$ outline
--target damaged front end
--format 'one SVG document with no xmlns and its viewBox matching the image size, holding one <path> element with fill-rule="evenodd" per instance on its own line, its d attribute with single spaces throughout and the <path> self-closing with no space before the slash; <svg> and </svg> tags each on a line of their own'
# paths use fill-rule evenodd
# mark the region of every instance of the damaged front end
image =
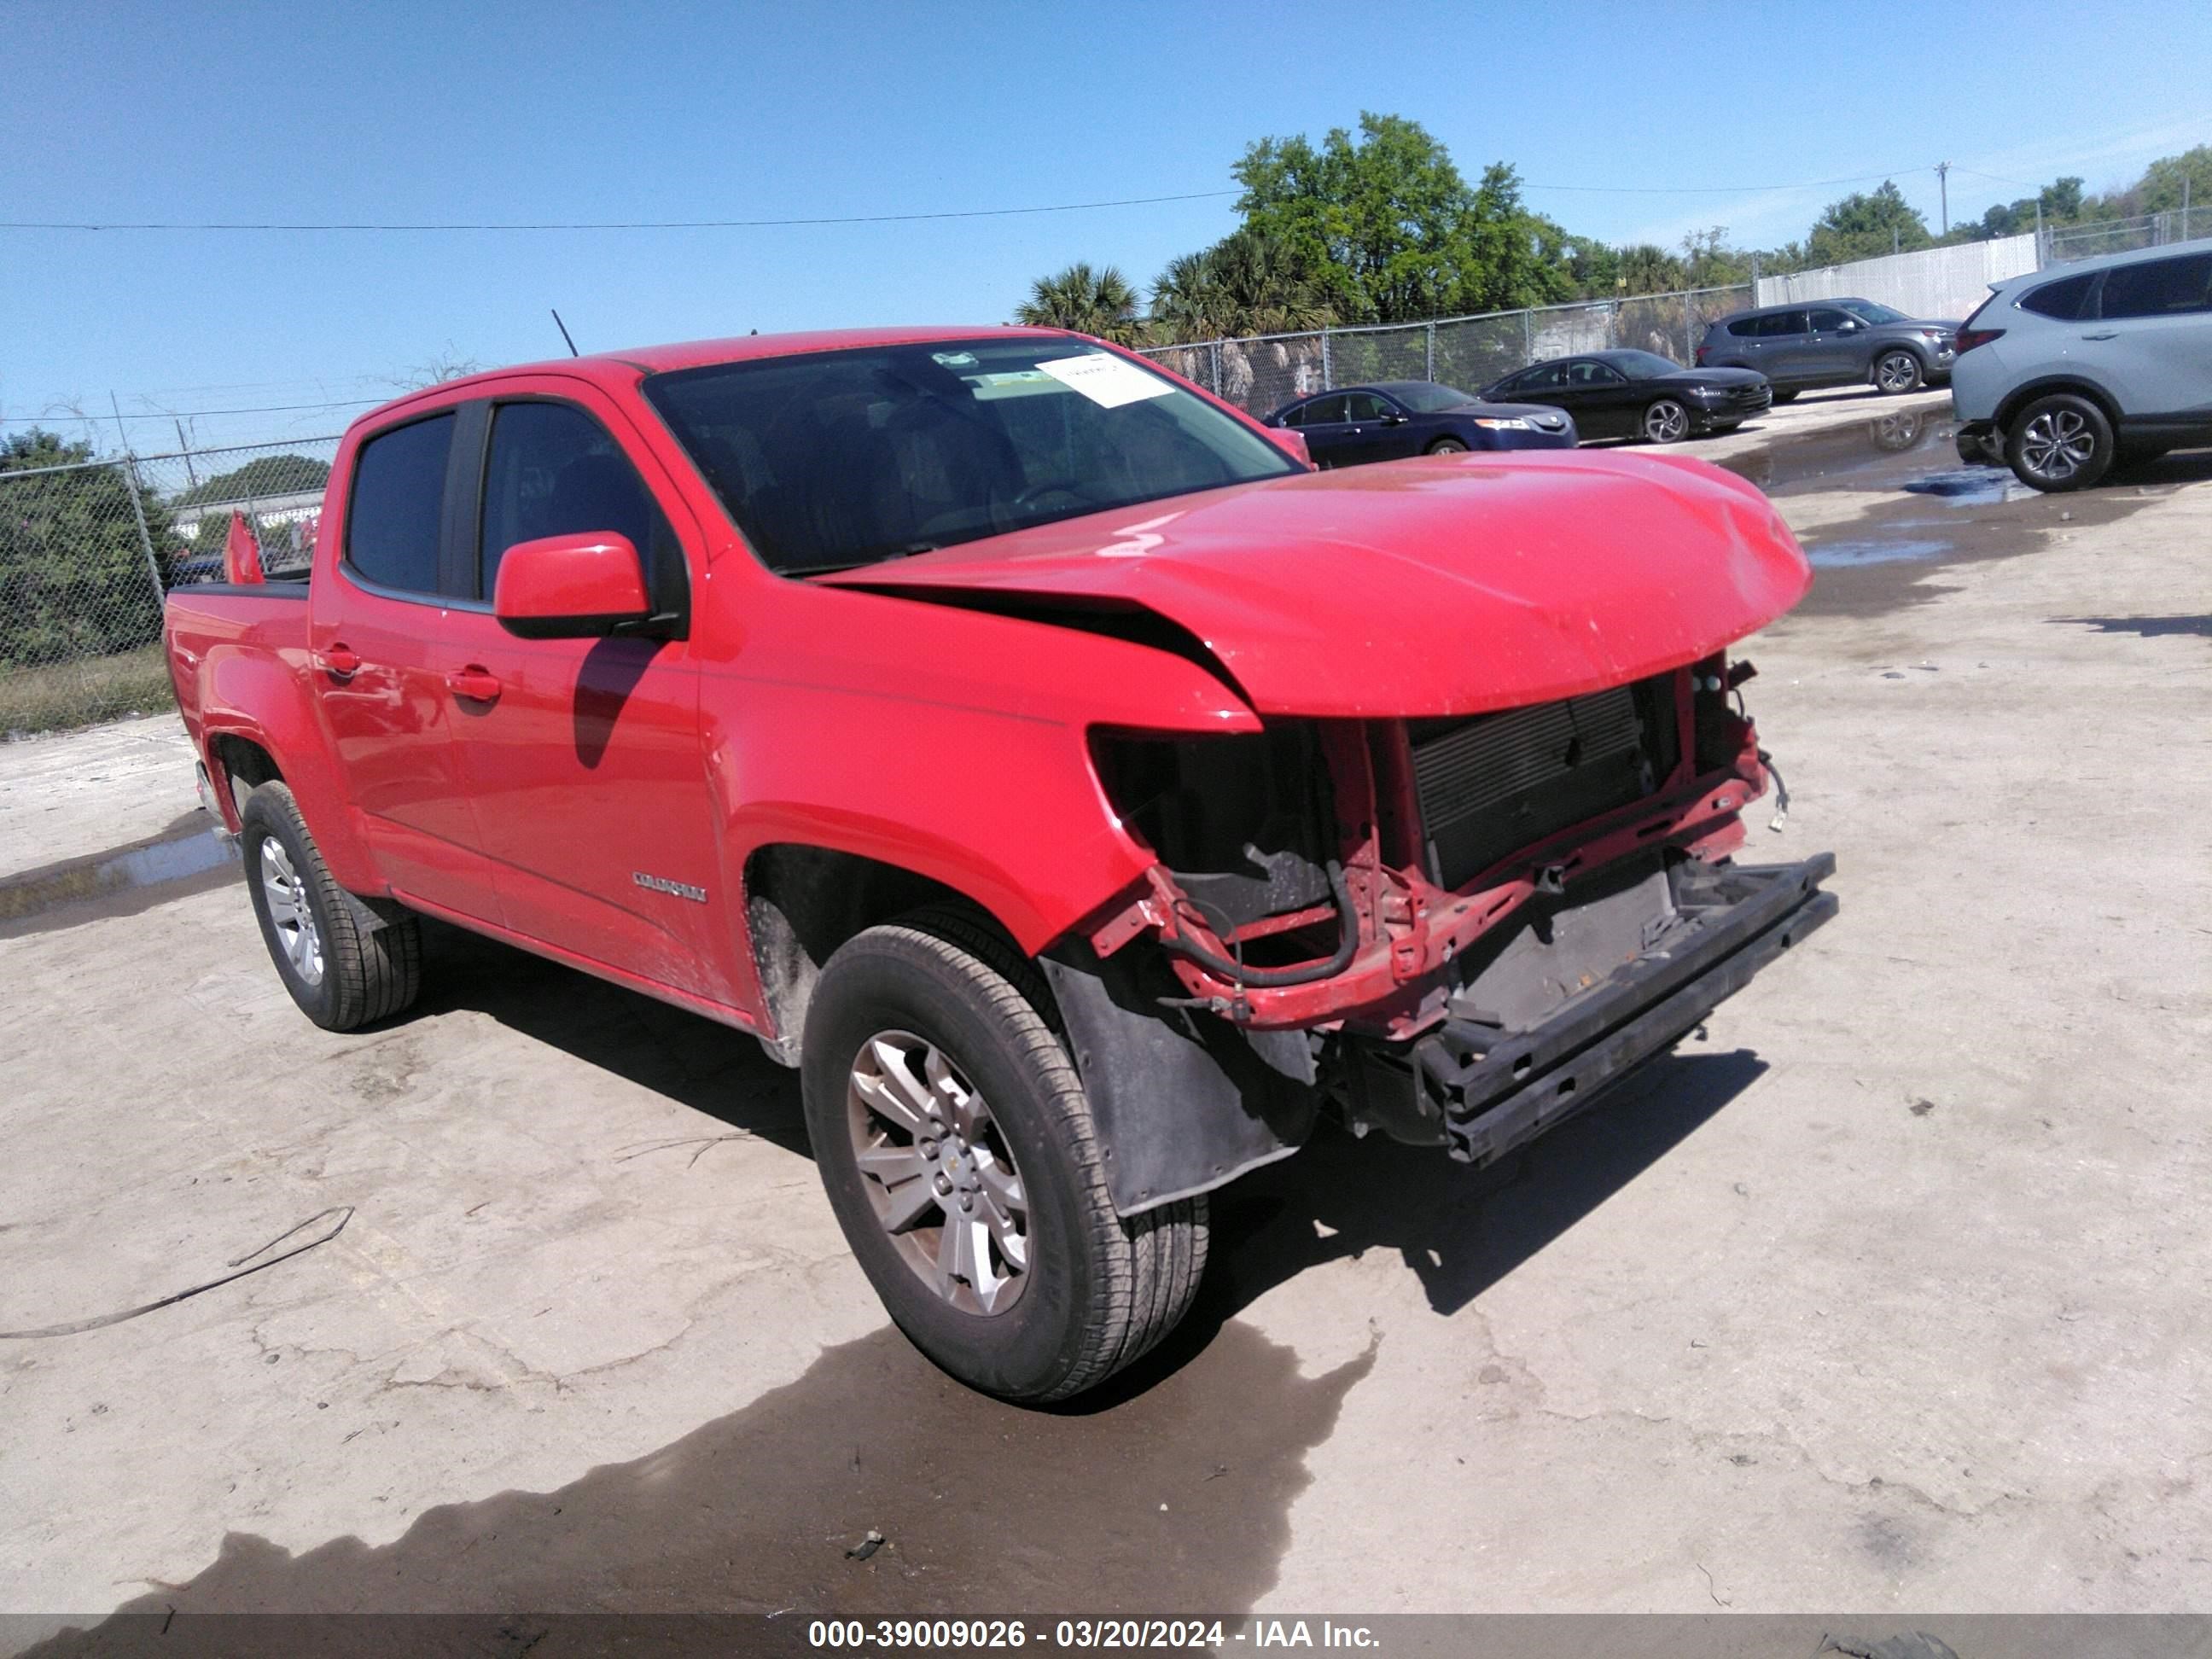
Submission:
<svg viewBox="0 0 2212 1659">
<path fill-rule="evenodd" d="M 1832 915 L 1837 902 L 1819 890 L 1832 860 L 1759 869 L 1733 866 L 1746 805 L 1768 787 L 1769 772 L 1737 689 L 1754 671 L 1717 654 L 1685 668 L 1556 702 L 1449 719 L 1285 720 L 1251 734 L 1188 738 L 1101 732 L 1093 740 L 1097 775 L 1124 830 L 1156 858 L 1144 879 L 1043 957 L 1109 1148 L 1109 1179 L 1124 1214 L 1216 1186 L 1299 1146 L 1326 1105 L 1360 1133 L 1376 1128 L 1479 1165 L 1553 1126 L 1644 1059 L 1669 1047 L 1774 957 Z"/>
</svg>

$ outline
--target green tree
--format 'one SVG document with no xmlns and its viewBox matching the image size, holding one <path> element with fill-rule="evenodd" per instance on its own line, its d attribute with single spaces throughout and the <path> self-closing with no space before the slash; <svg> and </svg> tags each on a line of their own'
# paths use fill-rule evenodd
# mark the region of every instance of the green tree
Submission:
<svg viewBox="0 0 2212 1659">
<path fill-rule="evenodd" d="M 1855 192 L 1829 205 L 1813 226 L 1808 242 L 1808 252 L 1814 264 L 1832 264 L 1929 246 L 1934 241 L 1923 215 L 1908 204 L 1893 181 L 1886 180 L 1875 192 Z"/>
<path fill-rule="evenodd" d="M 1164 341 L 1183 342 L 1306 331 L 1330 325 L 1338 319 L 1316 283 L 1296 265 L 1285 245 L 1248 225 L 1209 248 L 1171 259 L 1152 287 L 1151 318 L 1153 333 Z"/>
<path fill-rule="evenodd" d="M 2161 158 L 2150 163 L 2136 188 L 2141 202 L 2136 211 L 2146 213 L 2174 211 L 2182 207 L 2185 191 L 2193 226 L 2199 211 L 2206 215 L 2203 223 L 2212 227 L 2212 145 L 2199 145 L 2177 156 Z"/>
<path fill-rule="evenodd" d="M 1678 291 L 1687 285 L 1683 262 L 1656 245 L 1644 244 L 1620 249 L 1618 283 L 1620 293 L 1631 295 Z"/>
<path fill-rule="evenodd" d="M 1066 328 L 1123 344 L 1139 344 L 1145 337 L 1144 325 L 1139 316 L 1137 294 L 1117 268 L 1110 264 L 1096 268 L 1085 262 L 1076 262 L 1059 272 L 1033 281 L 1030 298 L 1016 308 L 1016 319 L 1023 324 Z"/>
<path fill-rule="evenodd" d="M 124 471 L 118 465 L 82 466 L 94 459 L 90 444 L 69 441 L 49 431 L 33 429 L 0 441 L 0 661 L 29 666 L 108 653 L 146 644 L 160 637 L 161 604 L 149 569 Z M 155 546 L 167 548 L 175 540 L 167 510 L 143 488 L 138 494 Z M 7 475 L 55 466 L 74 469 L 27 478 Z"/>
<path fill-rule="evenodd" d="M 1263 139 L 1251 145 L 1232 171 L 1244 191 L 1237 204 L 1247 226 L 1275 245 L 1342 319 L 1352 322 L 1395 322 L 1534 303 L 1565 295 L 1565 271 L 1541 256 L 1537 219 L 1521 204 L 1517 174 L 1502 164 L 1487 168 L 1480 185 L 1470 188 L 1443 147 L 1418 124 L 1401 117 L 1362 112 L 1358 142 L 1346 129 L 1332 129 L 1318 149 L 1304 137 Z"/>
<path fill-rule="evenodd" d="M 230 471 L 213 476 L 176 496 L 177 505 L 193 505 L 206 501 L 236 501 L 250 497 L 291 495 L 324 489 L 331 469 L 327 463 L 309 457 L 289 453 L 255 458 Z"/>
</svg>

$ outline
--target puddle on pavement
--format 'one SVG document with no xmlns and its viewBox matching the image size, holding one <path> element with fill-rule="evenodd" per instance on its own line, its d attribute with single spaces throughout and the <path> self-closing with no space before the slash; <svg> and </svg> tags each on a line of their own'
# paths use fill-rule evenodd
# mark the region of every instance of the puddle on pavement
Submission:
<svg viewBox="0 0 2212 1659">
<path fill-rule="evenodd" d="M 2118 482 L 2071 495 L 2045 495 L 2022 485 L 2006 468 L 1960 465 L 1955 447 L 1956 423 L 1948 409 L 1894 410 L 1730 457 L 1718 464 L 1757 484 L 1778 501 L 1841 489 L 1878 501 L 1858 517 L 1808 528 L 1800 538 L 1818 574 L 1800 614 L 1875 615 L 1929 599 L 1948 589 L 1929 580 L 1932 571 L 1952 564 L 2029 554 L 2046 545 L 2046 538 L 2114 522 L 2181 483 L 2212 477 L 2212 454 L 2172 455 Z"/>
<path fill-rule="evenodd" d="M 206 814 L 197 810 L 181 816 L 158 836 L 117 849 L 58 862 L 0 878 L 0 939 L 51 931 L 107 917 L 134 914 L 169 900 L 228 884 L 240 874 L 236 842 L 220 834 Z"/>
<path fill-rule="evenodd" d="M 295 1555 L 262 1537 L 231 1532 L 215 1562 L 188 1583 L 161 1587 L 119 1613 L 307 1611 L 730 1612 L 930 1617 L 1079 1606 L 1089 1613 L 1238 1613 L 1270 1589 L 1290 1539 L 1289 1507 L 1308 1484 L 1307 1455 L 1331 1435 L 1346 1394 L 1372 1367 L 1375 1348 L 1316 1377 L 1302 1377 L 1296 1352 L 1233 1321 L 1179 1370 L 1098 1410 L 1059 1413 L 1022 1411 L 973 1394 L 933 1369 L 892 1328 L 830 1349 L 798 1380 L 641 1459 L 596 1468 L 567 1486 L 428 1509 L 395 1542 L 374 1548 L 349 1535 Z M 106 1650 L 100 1628 L 63 1633 L 32 1652 L 59 1654 Z M 865 1561 L 849 1556 L 873 1531 L 884 1540 Z M 350 1427 L 362 1415 L 333 1408 L 327 1419 Z"/>
</svg>

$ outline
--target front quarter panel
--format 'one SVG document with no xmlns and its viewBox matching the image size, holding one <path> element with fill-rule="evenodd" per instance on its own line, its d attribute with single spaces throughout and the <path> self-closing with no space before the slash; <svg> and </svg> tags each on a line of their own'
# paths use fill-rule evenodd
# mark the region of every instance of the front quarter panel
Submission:
<svg viewBox="0 0 2212 1659">
<path fill-rule="evenodd" d="M 1258 718 L 1213 668 L 1164 649 L 1103 636 L 1071 624 L 980 613 L 963 603 L 900 598 L 774 577 L 755 567 L 748 581 L 726 567 L 708 586 L 717 598 L 701 629 L 702 735 L 726 882 L 734 891 L 752 854 L 763 846 L 788 842 L 858 854 L 931 878 L 975 901 L 1032 954 L 1134 881 L 1152 860 L 1121 830 L 1096 781 L 1088 747 L 1094 727 L 1225 733 L 1258 730 Z"/>
</svg>

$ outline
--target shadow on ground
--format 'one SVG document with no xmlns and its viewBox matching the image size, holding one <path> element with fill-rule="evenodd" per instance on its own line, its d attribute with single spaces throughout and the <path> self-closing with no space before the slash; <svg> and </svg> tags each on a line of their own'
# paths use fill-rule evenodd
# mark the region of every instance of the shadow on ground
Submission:
<svg viewBox="0 0 2212 1659">
<path fill-rule="evenodd" d="M 916 1616 L 1074 1605 L 1096 1613 L 1248 1610 L 1274 1583 L 1311 1451 L 1332 1434 L 1346 1396 L 1374 1365 L 1379 1343 L 1320 1376 L 1302 1376 L 1296 1352 L 1232 1316 L 1261 1292 L 1315 1264 L 1375 1248 L 1398 1250 L 1447 1316 L 1540 1249 L 1726 1105 L 1765 1068 L 1738 1051 L 1662 1060 L 1526 1153 L 1473 1174 L 1434 1153 L 1339 1136 L 1248 1182 L 1220 1201 L 1217 1255 L 1197 1314 L 1173 1345 L 1119 1386 L 1061 1413 L 1016 1410 L 973 1394 L 936 1372 L 890 1328 L 828 1351 L 798 1380 L 641 1459 L 600 1467 L 555 1492 L 515 1492 L 429 1510 L 387 1546 L 345 1536 L 297 1554 L 252 1534 L 228 1534 L 215 1563 L 188 1583 L 160 1586 L 100 1626 L 65 1631 L 31 1651 L 55 1656 L 149 1650 L 167 1615 L 258 1612 L 766 1612 Z M 196 1652 L 225 1629 L 185 1618 L 161 1652 Z"/>
<path fill-rule="evenodd" d="M 726 1125 L 804 1155 L 809 1152 L 797 1073 L 769 1060 L 755 1039 L 743 1032 L 468 931 L 425 919 L 423 995 L 395 1024 L 459 1009 L 479 1012 L 526 1036 L 666 1097 Z"/>
<path fill-rule="evenodd" d="M 1198 1360 L 1115 1410 L 1078 1419 L 1017 1410 L 974 1395 L 930 1368 L 890 1329 L 830 1350 L 792 1383 L 639 1461 L 599 1467 L 565 1487 L 430 1509 L 389 1546 L 345 1536 L 296 1555 L 259 1536 L 228 1534 L 214 1564 L 187 1583 L 160 1587 L 121 1613 L 297 1611 L 708 1611 L 920 1615 L 1078 1605 L 1100 1613 L 1244 1609 L 1271 1585 L 1289 1538 L 1288 1508 L 1308 1482 L 1305 1455 L 1330 1435 L 1345 1395 L 1372 1366 L 1375 1348 L 1316 1378 L 1301 1377 L 1294 1352 L 1242 1324 L 1224 1329 Z M 107 1650 L 100 1629 L 60 1635 L 33 1652 L 65 1654 Z M 118 1644 L 142 1645 L 148 1626 L 127 1619 L 109 1632 Z M 872 1531 L 884 1540 L 863 1559 L 855 1554 Z"/>
</svg>

